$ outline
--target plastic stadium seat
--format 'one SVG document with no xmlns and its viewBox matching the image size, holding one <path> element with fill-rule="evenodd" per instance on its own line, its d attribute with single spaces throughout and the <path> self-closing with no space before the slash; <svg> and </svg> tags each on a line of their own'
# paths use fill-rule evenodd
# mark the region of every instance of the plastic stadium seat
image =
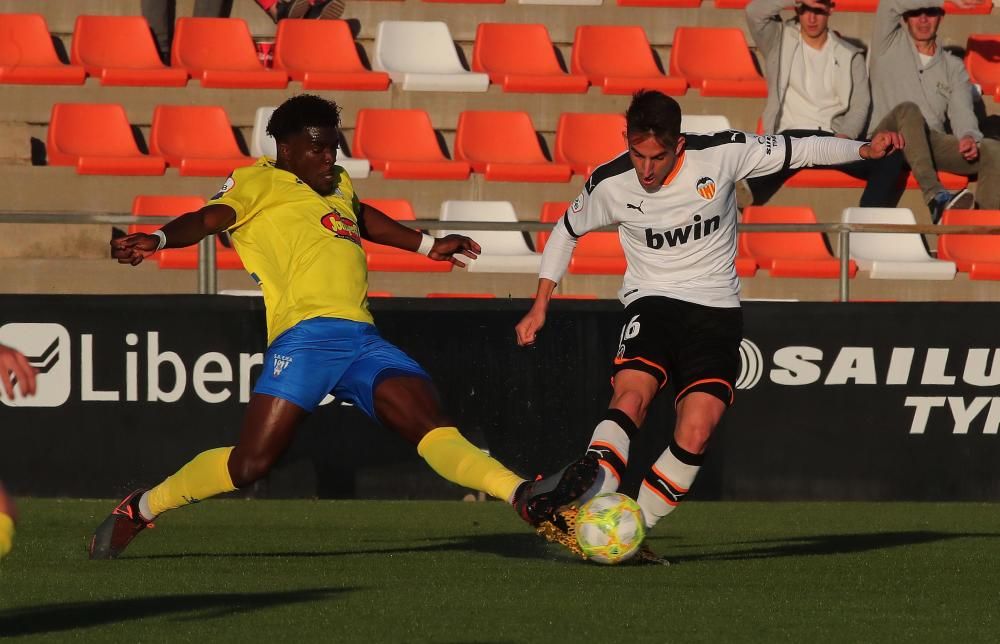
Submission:
<svg viewBox="0 0 1000 644">
<path fill-rule="evenodd" d="M 270 106 L 257 108 L 252 129 L 250 148 L 251 156 L 255 157 L 266 156 L 273 158 L 277 157 L 276 143 L 273 138 L 266 133 L 266 128 L 272 114 L 276 107 Z M 351 179 L 367 178 L 370 173 L 370 166 L 367 159 L 352 158 L 346 152 L 341 143 L 336 163 L 346 169 Z"/>
<path fill-rule="evenodd" d="M 567 164 L 549 162 L 544 155 L 529 115 L 525 112 L 464 111 L 459 116 L 455 139 L 455 159 L 468 161 L 475 172 L 483 173 L 487 180 L 506 181 L 567 182 L 573 172 Z"/>
<path fill-rule="evenodd" d="M 0 14 L 0 83 L 45 84 L 83 84 L 86 73 L 82 66 L 62 64 L 57 55 L 45 19 L 40 14 Z"/>
<path fill-rule="evenodd" d="M 539 269 L 540 255 L 530 249 L 523 232 L 517 231 L 457 231 L 441 230 L 440 235 L 456 233 L 469 236 L 479 243 L 483 251 L 477 259 L 469 262 L 468 271 L 479 272 L 537 273 Z M 440 217 L 442 222 L 453 221 L 475 221 L 514 222 L 518 220 L 512 204 L 506 201 L 449 201 L 442 202 Z"/>
<path fill-rule="evenodd" d="M 422 110 L 362 109 L 357 114 L 352 148 L 356 154 L 368 159 L 373 169 L 382 172 L 385 178 L 453 180 L 463 180 L 469 178 L 470 168 L 468 162 L 448 160 L 443 153 L 427 112 Z"/>
<path fill-rule="evenodd" d="M 451 270 L 453 265 L 449 262 L 432 260 L 427 257 L 414 252 L 383 245 L 363 240 L 362 244 L 365 249 L 369 271 L 426 272 L 447 272 Z M 408 200 L 402 199 L 370 199 L 362 202 L 381 211 L 395 220 L 400 221 L 412 221 L 416 219 L 412 206 Z"/>
<path fill-rule="evenodd" d="M 743 10 L 750 0 L 713 0 L 714 7 L 722 9 L 734 9 Z"/>
<path fill-rule="evenodd" d="M 738 253 L 735 259 L 735 266 L 738 277 L 751 277 L 755 276 L 758 269 L 758 265 L 755 259 L 742 253 Z"/>
<path fill-rule="evenodd" d="M 619 6 L 642 7 L 684 8 L 699 8 L 702 0 L 615 0 Z"/>
<path fill-rule="evenodd" d="M 980 84 L 983 95 L 993 95 L 1000 87 L 1000 33 L 995 34 L 973 34 L 968 37 L 965 61 L 968 72 L 972 82 Z"/>
<path fill-rule="evenodd" d="M 863 188 L 867 185 L 864 179 L 854 177 L 847 173 L 835 168 L 805 168 L 797 171 L 783 184 L 789 187 L 802 188 Z M 960 190 L 968 185 L 968 177 L 939 171 L 938 176 L 944 187 L 949 190 Z M 911 174 L 907 171 L 906 188 L 912 189 L 919 187 L 916 181 Z"/>
<path fill-rule="evenodd" d="M 871 279 L 911 279 L 946 280 L 954 278 L 956 267 L 954 262 L 934 259 L 930 257 L 919 234 L 911 233 L 850 233 L 850 254 L 861 269 L 869 271 Z M 849 223 L 916 224 L 913 212 L 906 208 L 855 208 L 846 208 L 842 213 L 842 222 Z"/>
<path fill-rule="evenodd" d="M 681 121 L 681 132 L 704 133 L 709 133 L 722 131 L 732 129 L 729 119 L 723 115 L 692 115 L 682 114 Z"/>
<path fill-rule="evenodd" d="M 123 107 L 117 104 L 67 104 L 55 103 L 52 108 L 46 143 L 48 164 L 58 166 L 75 165 L 78 174 L 142 175 L 163 175 L 165 168 L 165 160 L 159 156 L 149 156 L 142 153 L 137 145 Z"/>
<path fill-rule="evenodd" d="M 163 215 L 176 216 L 198 210 L 205 205 L 205 201 L 201 196 L 147 195 L 138 195 L 133 200 L 132 215 Z M 198 246 L 181 248 L 168 248 L 154 254 L 151 258 L 159 263 L 160 268 L 192 269 L 198 266 Z M 242 269 L 243 265 L 236 251 L 223 245 L 217 235 L 216 240 L 216 267 L 222 269 Z M 162 226 L 167 220 L 157 218 L 157 223 L 149 225 L 133 224 L 129 226 L 128 233 L 143 232 L 148 234 Z"/>
<path fill-rule="evenodd" d="M 983 0 L 982 2 L 967 8 L 962 8 L 952 2 L 945 2 L 944 5 L 945 12 L 948 14 L 979 14 L 983 15 L 990 14 L 992 10 L 991 3 L 987 0 Z"/>
<path fill-rule="evenodd" d="M 969 182 L 968 177 L 947 172 L 939 171 L 938 176 L 939 180 L 944 188 L 948 190 L 960 190 L 967 187 Z M 911 189 L 919 188 L 919 185 L 911 173 L 907 173 L 906 188 Z"/>
<path fill-rule="evenodd" d="M 275 69 L 286 71 L 292 79 L 301 82 L 303 89 L 334 89 L 383 91 L 388 88 L 390 80 L 388 74 L 365 69 L 358 55 L 355 41 L 347 22 L 340 20 L 285 19 L 278 22 L 273 65 Z"/>
<path fill-rule="evenodd" d="M 460 61 L 447 25 L 443 22 L 401 21 L 381 21 L 377 26 L 372 64 L 374 69 L 388 72 L 393 82 L 399 84 L 403 90 L 426 91 L 486 91 L 489 84 L 489 75 L 465 70 Z"/>
<path fill-rule="evenodd" d="M 430 292 L 425 295 L 426 298 L 430 298 L 445 299 L 449 298 L 462 299 L 492 299 L 496 298 L 496 294 L 488 293 L 460 292 Z"/>
<path fill-rule="evenodd" d="M 540 214 L 539 221 L 543 223 L 554 223 L 559 220 L 570 206 L 570 202 L 561 201 L 559 202 L 544 202 Z M 538 232 L 536 238 L 535 247 L 538 252 L 542 252 L 551 233 L 547 230 Z"/>
<path fill-rule="evenodd" d="M 186 69 L 192 77 L 200 80 L 202 87 L 227 88 L 283 89 L 287 86 L 288 76 L 285 72 L 265 69 L 258 58 L 252 37 L 245 21 L 237 18 L 193 18 L 183 17 L 176 21 L 171 57 L 173 67 Z"/>
<path fill-rule="evenodd" d="M 626 126 L 625 117 L 619 114 L 561 113 L 557 126 L 554 154 L 556 161 L 570 165 L 574 173 L 589 176 L 598 165 L 618 156 L 628 148 L 623 136 Z"/>
<path fill-rule="evenodd" d="M 691 87 L 701 88 L 701 96 L 764 97 L 768 94 L 766 82 L 758 73 L 742 30 L 737 28 L 679 27 L 675 30 L 669 65 L 670 75 L 685 78 Z"/>
<path fill-rule="evenodd" d="M 878 0 L 839 0 L 836 4 L 836 11 L 863 12 L 873 13 L 877 10 Z"/>
<path fill-rule="evenodd" d="M 161 155 L 166 159 L 168 166 L 178 168 L 181 176 L 227 176 L 235 168 L 252 164 L 255 159 L 242 153 L 234 136 L 231 123 L 222 107 L 214 106 L 177 106 L 159 105 L 154 110 L 150 134 L 150 149 L 152 153 Z"/>
<path fill-rule="evenodd" d="M 547 28 L 542 24 L 515 24 L 479 23 L 473 51 L 472 70 L 488 73 L 492 83 L 501 85 L 506 92 L 584 93 L 590 84 L 585 76 L 578 74 L 566 74 L 559 65 Z"/>
<path fill-rule="evenodd" d="M 1000 280 L 1000 235 L 962 235 L 945 233 L 938 236 L 938 258 L 954 261 L 959 271 L 967 272 L 971 280 Z M 944 212 L 941 225 L 986 225 L 995 227 L 1000 226 L 1000 210 L 951 210 Z"/>
<path fill-rule="evenodd" d="M 609 274 L 620 275 L 625 273 L 626 261 L 617 232 L 590 232 L 577 240 L 577 244 L 569 265 L 569 272 L 576 274 Z M 558 222 L 569 207 L 569 202 L 545 202 L 539 220 L 543 222 Z M 542 251 L 550 233 L 544 231 L 538 235 L 538 250 Z"/>
<path fill-rule="evenodd" d="M 188 81 L 187 70 L 167 67 L 162 64 L 147 21 L 143 16 L 107 16 L 81 15 L 76 19 L 71 48 L 71 62 L 83 66 L 89 75 L 99 78 L 102 85 L 151 86 L 166 86 L 177 87 L 186 85 Z"/>
<path fill-rule="evenodd" d="M 592 84 L 601 88 L 604 94 L 630 94 L 641 88 L 658 90 L 669 95 L 682 95 L 686 92 L 688 84 L 684 78 L 672 75 L 668 77 L 662 74 L 654 59 L 651 46 L 642 27 L 636 26 L 613 26 L 583 25 L 576 28 L 571 58 L 571 72 L 586 75 Z"/>
<path fill-rule="evenodd" d="M 840 261 L 831 255 L 820 232 L 753 232 L 739 234 L 738 243 L 741 255 L 751 257 L 773 277 L 838 278 L 840 273 Z M 749 206 L 743 210 L 742 222 L 765 224 L 791 223 L 814 224 L 818 222 L 811 207 L 761 206 Z M 849 261 L 849 275 L 854 278 L 858 268 L 854 261 Z"/>
</svg>

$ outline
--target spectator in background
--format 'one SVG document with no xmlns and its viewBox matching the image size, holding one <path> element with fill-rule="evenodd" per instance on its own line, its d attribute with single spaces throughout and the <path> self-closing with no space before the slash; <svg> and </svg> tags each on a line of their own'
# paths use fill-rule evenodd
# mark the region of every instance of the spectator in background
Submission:
<svg viewBox="0 0 1000 644">
<path fill-rule="evenodd" d="M 828 136 L 855 139 L 864 133 L 870 109 L 870 94 L 863 50 L 830 31 L 828 23 L 834 6 L 833 0 L 802 0 L 796 3 L 794 17 L 784 21 L 779 13 L 788 4 L 787 0 L 753 0 L 745 9 L 750 34 L 765 58 L 764 72 L 768 85 L 768 96 L 762 119 L 764 132 L 785 134 L 793 137 Z M 880 182 L 870 182 L 861 199 L 861 206 L 892 206 L 899 199 L 895 179 L 901 168 L 901 155 L 890 155 L 876 162 L 850 164 L 840 168 L 857 177 L 867 177 L 875 164 L 885 164 L 886 170 L 875 174 L 886 179 Z M 765 203 L 795 171 L 788 170 L 776 173 L 748 180 L 754 203 Z"/>
<path fill-rule="evenodd" d="M 943 50 L 936 42 L 937 31 L 944 13 L 942 0 L 882 0 L 878 6 L 871 45 L 872 52 L 871 73 L 873 92 L 873 112 L 871 132 L 898 131 L 907 143 L 902 153 L 910 167 L 928 205 L 932 221 L 937 224 L 946 208 L 966 209 L 974 207 L 977 200 L 980 208 L 1000 209 L 1000 142 L 983 138 L 973 108 L 973 88 L 962 60 Z M 978 174 L 978 194 L 974 197 L 967 189 L 953 194 L 943 187 L 938 177 L 937 170 L 968 176 Z M 966 0 L 956 0 L 957 5 L 967 9 L 979 3 Z"/>
<path fill-rule="evenodd" d="M 33 395 L 35 391 L 36 372 L 24 355 L 13 349 L 0 344 L 0 383 L 4 392 L 8 398 L 13 398 L 15 386 L 19 387 L 22 395 Z M 14 526 L 16 518 L 16 509 L 13 501 L 0 482 L 0 558 L 4 557 L 11 549 L 14 535 Z"/>
<path fill-rule="evenodd" d="M 268 14 L 275 23 L 285 18 L 304 18 L 337 19 L 343 14 L 346 0 L 254 0 Z M 155 36 L 157 46 L 163 61 L 169 65 L 176 9 L 176 3 L 165 0 L 141 0 L 141 10 Z M 194 0 L 193 17 L 229 17 L 232 7 L 232 0 Z"/>
</svg>

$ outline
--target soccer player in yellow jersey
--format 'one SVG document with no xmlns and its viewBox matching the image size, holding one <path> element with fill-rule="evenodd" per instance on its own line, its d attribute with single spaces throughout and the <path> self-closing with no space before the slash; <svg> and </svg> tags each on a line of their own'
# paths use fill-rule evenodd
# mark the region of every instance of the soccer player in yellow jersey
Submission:
<svg viewBox="0 0 1000 644">
<path fill-rule="evenodd" d="M 13 398 L 15 394 L 15 386 L 19 387 L 21 394 L 26 396 L 35 394 L 36 384 L 36 371 L 25 356 L 15 349 L 0 345 L 0 382 L 8 398 Z M 0 484 L 0 559 L 10 552 L 13 544 L 14 530 L 16 516 L 16 508 L 12 498 L 7 494 L 2 484 Z"/>
<path fill-rule="evenodd" d="M 253 166 L 235 170 L 220 192 L 199 211 L 179 216 L 151 235 L 139 233 L 112 240 L 112 255 L 121 263 L 136 265 L 161 248 L 193 245 L 208 235 L 228 231 L 244 265 L 262 288 L 267 316 L 268 344 L 261 373 L 250 399 L 237 445 L 205 451 L 157 486 L 129 494 L 97 529 L 90 544 L 91 559 L 115 558 L 160 513 L 243 487 L 265 476 L 289 445 L 298 426 L 329 392 L 354 404 L 366 414 L 416 445 L 419 454 L 444 478 L 512 503 L 520 516 L 533 525 L 556 519 L 556 512 L 583 494 L 597 478 L 597 462 L 569 468 L 545 480 L 525 481 L 466 440 L 440 406 L 436 390 L 423 368 L 399 349 L 381 338 L 368 311 L 366 258 L 361 239 L 426 254 L 432 259 L 464 266 L 463 259 L 476 257 L 481 247 L 467 236 L 451 235 L 437 239 L 403 226 L 378 210 L 360 202 L 345 170 L 335 164 L 338 145 L 339 109 L 335 103 L 309 94 L 289 98 L 273 114 L 266 131 L 277 140 L 277 159 L 263 157 Z"/>
</svg>

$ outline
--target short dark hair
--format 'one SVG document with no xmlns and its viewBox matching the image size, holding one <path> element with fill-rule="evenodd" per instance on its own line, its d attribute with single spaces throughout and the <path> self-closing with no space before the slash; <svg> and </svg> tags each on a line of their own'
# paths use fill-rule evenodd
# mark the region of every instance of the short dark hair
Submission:
<svg viewBox="0 0 1000 644">
<path fill-rule="evenodd" d="M 286 141 L 288 137 L 310 127 L 330 127 L 339 128 L 340 122 L 340 108 L 335 102 L 310 94 L 301 94 L 288 99 L 273 111 L 265 131 L 279 142 Z"/>
<path fill-rule="evenodd" d="M 667 147 L 673 146 L 678 141 L 680 134 L 681 108 L 675 100 L 658 91 L 652 90 L 639 90 L 634 95 L 625 115 L 628 135 L 648 133 L 654 136 L 659 142 Z"/>
</svg>

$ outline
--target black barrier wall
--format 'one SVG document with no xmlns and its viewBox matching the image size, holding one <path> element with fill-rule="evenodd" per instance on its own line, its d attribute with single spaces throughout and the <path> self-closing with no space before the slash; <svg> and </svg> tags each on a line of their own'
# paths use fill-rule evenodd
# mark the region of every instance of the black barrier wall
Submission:
<svg viewBox="0 0 1000 644">
<path fill-rule="evenodd" d="M 891 303 L 849 304 L 751 302 L 745 305 L 744 361 L 736 402 L 719 431 L 693 493 L 703 499 L 799 499 L 1000 500 L 1000 343 L 996 325 L 1000 303 Z M 244 407 L 260 369 L 266 336 L 260 299 L 195 296 L 0 296 L 0 342 L 24 350 L 41 369 L 36 398 L 12 401 L 0 395 L 0 476 L 17 495 L 114 497 L 138 485 L 155 483 L 202 450 L 235 442 Z M 620 336 L 621 306 L 616 302 L 556 301 L 536 348 L 517 348 L 512 328 L 530 303 L 525 300 L 496 301 L 391 299 L 371 303 L 382 333 L 425 365 L 439 386 L 448 409 L 469 438 L 527 477 L 556 469 L 583 450 L 609 399 L 610 362 Z M 353 409 L 331 402 L 314 414 L 274 473 L 245 494 L 271 497 L 457 498 L 466 492 L 436 477 L 408 445 Z M 670 387 L 656 403 L 633 454 L 625 489 L 634 491 L 644 469 L 664 448 L 673 420 Z"/>
</svg>

